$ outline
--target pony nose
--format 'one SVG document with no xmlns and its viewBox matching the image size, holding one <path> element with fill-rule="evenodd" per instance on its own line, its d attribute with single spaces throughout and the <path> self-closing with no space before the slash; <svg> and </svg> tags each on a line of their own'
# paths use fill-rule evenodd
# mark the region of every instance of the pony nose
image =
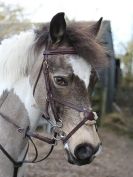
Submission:
<svg viewBox="0 0 133 177">
<path fill-rule="evenodd" d="M 91 145 L 86 143 L 82 144 L 81 144 L 76 147 L 74 151 L 74 155 L 76 156 L 77 160 L 87 160 L 91 159 L 91 158 L 93 154 L 93 149 Z"/>
</svg>

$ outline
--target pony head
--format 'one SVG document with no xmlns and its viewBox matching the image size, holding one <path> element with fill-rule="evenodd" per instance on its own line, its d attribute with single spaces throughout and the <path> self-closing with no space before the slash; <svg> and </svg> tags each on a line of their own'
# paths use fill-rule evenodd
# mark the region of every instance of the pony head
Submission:
<svg viewBox="0 0 133 177">
<path fill-rule="evenodd" d="M 51 105 L 47 106 L 47 97 L 48 91 L 46 87 L 46 80 L 44 76 L 45 71 L 41 68 L 43 61 L 43 52 L 48 50 L 53 51 L 68 49 L 73 48 L 76 52 L 76 54 L 69 54 L 48 55 L 49 79 L 51 92 L 53 96 L 57 98 L 54 104 L 54 108 L 55 114 L 59 117 L 63 124 L 62 130 L 66 135 L 70 133 L 84 118 L 83 112 L 78 111 L 72 107 L 71 107 L 66 104 L 59 104 L 62 103 L 70 103 L 76 107 L 86 108 L 92 112 L 90 96 L 89 87 L 94 86 L 94 73 L 96 76 L 96 70 L 104 66 L 106 62 L 106 57 L 105 52 L 102 46 L 98 44 L 96 38 L 101 25 L 102 17 L 97 23 L 91 24 L 88 26 L 83 23 L 69 22 L 67 25 L 64 17 L 64 13 L 57 13 L 52 19 L 50 23 L 46 24 L 39 30 L 35 31 L 36 37 L 34 43 L 34 51 L 36 58 L 31 70 L 30 77 L 30 83 L 33 89 L 35 88 L 34 93 L 34 97 L 37 104 L 43 114 L 46 115 L 48 111 L 51 121 L 55 122 L 55 117 L 52 110 Z M 97 133 L 95 125 L 87 122 L 82 126 L 64 143 L 64 147 L 67 153 L 68 160 L 71 164 L 84 165 L 90 163 L 97 155 L 101 148 L 101 142 Z"/>
</svg>

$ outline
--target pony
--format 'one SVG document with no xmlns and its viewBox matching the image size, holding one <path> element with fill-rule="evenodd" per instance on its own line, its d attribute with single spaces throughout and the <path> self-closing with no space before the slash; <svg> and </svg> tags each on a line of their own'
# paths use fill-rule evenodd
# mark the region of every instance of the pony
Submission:
<svg viewBox="0 0 133 177">
<path fill-rule="evenodd" d="M 54 110 L 62 122 L 61 130 L 67 134 L 84 119 L 84 112 L 75 110 L 77 107 L 86 108 L 92 112 L 91 101 L 91 94 L 88 89 L 94 84 L 94 77 L 92 77 L 99 68 L 103 68 L 106 64 L 106 53 L 103 46 L 100 45 L 97 40 L 97 35 L 100 29 L 102 19 L 95 23 L 87 25 L 83 23 L 70 21 L 66 23 L 63 12 L 60 12 L 53 17 L 50 23 L 46 23 L 39 29 L 26 31 L 3 40 L 0 46 L 0 114 L 0 144 L 9 155 L 16 161 L 22 161 L 27 150 L 27 140 L 22 133 L 21 135 L 10 121 L 26 130 L 27 126 L 31 131 L 35 131 L 42 113 L 46 115 L 48 111 L 50 121 L 56 122 L 55 117 L 52 111 L 52 106 L 47 104 L 47 86 L 43 71 L 41 68 L 43 60 L 43 52 L 47 50 L 56 51 L 72 48 L 76 52 L 60 53 L 51 55 L 47 55 L 49 70 L 49 79 L 52 94 L 56 96 L 61 103 L 70 103 L 75 106 L 69 106 L 55 101 Z M 86 121 L 83 125 L 70 136 L 64 144 L 64 148 L 66 151 L 68 162 L 72 164 L 81 165 L 89 164 L 97 155 L 101 148 L 101 143 L 95 125 L 92 121 Z M 14 168 L 12 161 L 0 150 L 0 171 L 1 177 L 12 177 Z M 24 176 L 23 164 L 22 167 L 18 169 L 17 177 L 21 177 Z M 3 118 L 2 114 L 9 118 L 8 121 Z"/>
</svg>

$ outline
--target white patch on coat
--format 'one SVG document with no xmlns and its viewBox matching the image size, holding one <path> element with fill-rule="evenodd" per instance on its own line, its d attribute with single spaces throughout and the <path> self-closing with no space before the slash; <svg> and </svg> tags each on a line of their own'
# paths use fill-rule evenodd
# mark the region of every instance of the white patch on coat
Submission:
<svg viewBox="0 0 133 177">
<path fill-rule="evenodd" d="M 73 56 L 75 55 L 71 56 L 69 59 L 69 62 L 71 65 L 73 69 L 75 75 L 77 75 L 80 79 L 84 81 L 86 88 L 89 86 L 91 71 L 91 65 L 90 65 L 82 58 L 78 56 Z"/>
<path fill-rule="evenodd" d="M 26 109 L 28 112 L 29 117 L 30 119 L 31 129 L 37 128 L 34 126 L 36 126 L 38 121 L 39 121 L 40 111 L 38 107 L 34 105 L 36 105 L 36 104 L 35 100 L 33 96 L 33 89 L 32 89 L 29 81 L 29 77 L 26 77 L 22 79 L 15 84 L 14 88 L 14 92 L 20 99 L 24 104 Z"/>
<path fill-rule="evenodd" d="M 1 42 L 0 49 L 0 90 L 0 96 L 3 92 L 3 90 L 11 90 L 15 82 L 23 77 L 26 73 L 26 69 L 29 63 L 29 58 L 32 60 L 30 60 L 31 62 L 34 58 L 33 54 L 29 53 L 33 50 L 31 50 L 34 43 L 35 34 L 31 31 L 26 31 L 28 32 L 22 32 L 18 35 L 15 35 L 7 39 L 5 39 Z M 31 55 L 32 55 L 32 57 L 28 56 Z"/>
</svg>

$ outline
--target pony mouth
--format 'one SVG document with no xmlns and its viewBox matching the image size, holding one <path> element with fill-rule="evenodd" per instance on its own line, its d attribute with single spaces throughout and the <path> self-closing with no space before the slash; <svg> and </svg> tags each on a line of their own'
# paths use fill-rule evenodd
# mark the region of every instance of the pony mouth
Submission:
<svg viewBox="0 0 133 177">
<path fill-rule="evenodd" d="M 71 153 L 71 158 L 69 155 L 68 160 L 68 162 L 73 165 L 84 166 L 82 165 L 87 165 L 91 163 L 95 157 L 95 156 L 88 160 L 77 160 Z"/>
</svg>

